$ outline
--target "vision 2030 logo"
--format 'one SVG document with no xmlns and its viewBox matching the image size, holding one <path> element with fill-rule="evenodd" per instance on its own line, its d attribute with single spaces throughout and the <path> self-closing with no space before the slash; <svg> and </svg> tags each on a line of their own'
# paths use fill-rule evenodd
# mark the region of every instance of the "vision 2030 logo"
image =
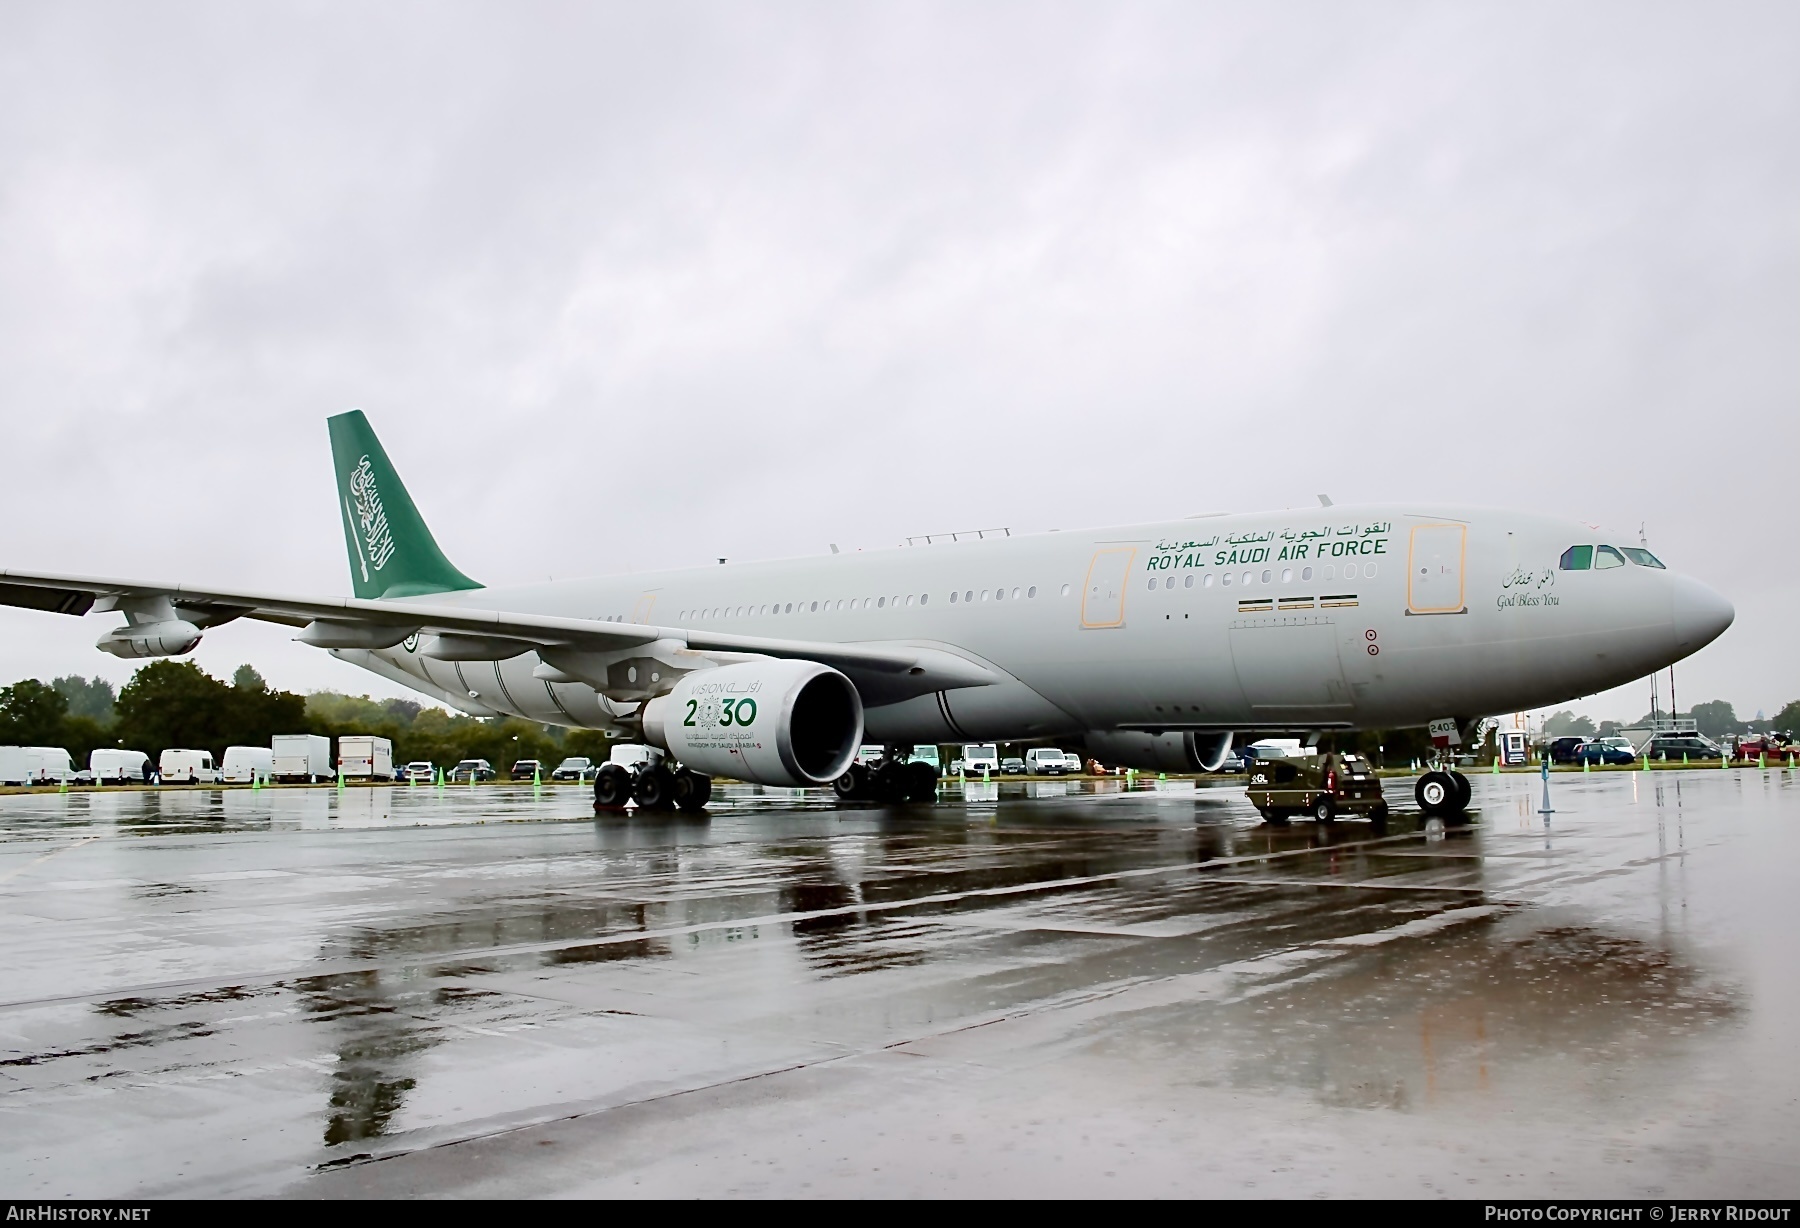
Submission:
<svg viewBox="0 0 1800 1228">
<path fill-rule="evenodd" d="M 722 727 L 748 727 L 754 723 L 759 708 L 754 698 L 724 698 L 708 697 L 700 700 L 689 699 L 683 723 L 684 727 L 699 728 L 710 731 Z"/>
</svg>

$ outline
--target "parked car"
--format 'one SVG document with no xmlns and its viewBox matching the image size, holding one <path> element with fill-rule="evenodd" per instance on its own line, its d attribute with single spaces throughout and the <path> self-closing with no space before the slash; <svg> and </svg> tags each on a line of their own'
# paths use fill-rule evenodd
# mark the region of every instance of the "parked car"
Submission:
<svg viewBox="0 0 1800 1228">
<path fill-rule="evenodd" d="M 1702 735 L 1671 733 L 1654 735 L 1643 751 L 1651 760 L 1673 762 L 1703 760 L 1719 760 L 1725 757 L 1724 749 Z"/>
<path fill-rule="evenodd" d="M 1575 762 L 1575 751 L 1588 739 L 1575 735 L 1564 735 L 1553 739 L 1545 746 L 1545 752 L 1552 763 L 1563 764 Z"/>
<path fill-rule="evenodd" d="M 405 765 L 402 771 L 402 778 L 410 782 L 434 783 L 436 778 L 436 771 L 435 764 L 429 761 L 414 761 Z"/>
<path fill-rule="evenodd" d="M 1008 757 L 1001 760 L 1000 771 L 1002 775 L 1023 775 L 1026 771 L 1026 764 L 1024 760 L 1016 757 Z"/>
<path fill-rule="evenodd" d="M 1573 761 L 1581 764 L 1628 765 L 1636 762 L 1636 753 L 1628 739 L 1612 737 L 1591 740 L 1583 743 L 1575 751 Z"/>
<path fill-rule="evenodd" d="M 541 778 L 544 773 L 541 761 L 534 759 L 522 759 L 514 763 L 509 774 L 510 779 L 516 781 L 528 780 Z"/>
<path fill-rule="evenodd" d="M 1749 734 L 1738 740 L 1736 751 L 1737 757 L 1744 759 L 1756 759 L 1760 754 L 1780 759 L 1795 753 L 1797 749 L 1794 743 L 1784 735 L 1779 733 L 1769 733 L 1764 735 Z"/>
<path fill-rule="evenodd" d="M 991 744 L 966 744 L 963 749 L 963 757 L 964 771 L 971 776 L 985 772 L 996 773 L 1001 769 L 996 745 Z"/>
<path fill-rule="evenodd" d="M 550 773 L 550 779 L 554 781 L 585 781 L 592 780 L 596 771 L 590 758 L 583 756 L 570 756 L 561 761 L 555 770 Z"/>
<path fill-rule="evenodd" d="M 1222 773 L 1240 773 L 1246 770 L 1246 759 L 1239 753 L 1234 751 L 1227 754 L 1217 770 Z"/>
<path fill-rule="evenodd" d="M 464 759 L 454 766 L 447 775 L 450 782 L 471 782 L 492 781 L 497 779 L 497 774 L 488 760 L 483 759 Z"/>
<path fill-rule="evenodd" d="M 1064 753 L 1058 748 L 1032 748 L 1027 751 L 1025 758 L 1027 772 L 1032 775 L 1065 775 L 1069 770 Z"/>
</svg>

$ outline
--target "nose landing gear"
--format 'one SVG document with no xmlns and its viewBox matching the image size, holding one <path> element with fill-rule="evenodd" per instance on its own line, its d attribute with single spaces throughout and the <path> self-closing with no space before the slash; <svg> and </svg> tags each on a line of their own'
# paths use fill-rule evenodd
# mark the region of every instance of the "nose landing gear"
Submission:
<svg viewBox="0 0 1800 1228">
<path fill-rule="evenodd" d="M 1466 776 L 1454 770 L 1435 769 L 1425 773 L 1415 784 L 1415 799 L 1425 816 L 1442 818 L 1447 822 L 1466 821 L 1466 812 L 1472 797 L 1472 787 Z"/>
</svg>

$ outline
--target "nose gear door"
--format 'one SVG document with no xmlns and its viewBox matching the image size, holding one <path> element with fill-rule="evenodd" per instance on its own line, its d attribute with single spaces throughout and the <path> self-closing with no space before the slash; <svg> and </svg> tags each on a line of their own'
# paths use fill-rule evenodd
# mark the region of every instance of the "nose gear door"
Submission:
<svg viewBox="0 0 1800 1228">
<path fill-rule="evenodd" d="M 1411 531 L 1409 547 L 1408 588 L 1408 613 L 1414 615 L 1466 613 L 1464 586 L 1464 565 L 1466 553 L 1466 525 L 1440 523 L 1415 525 Z"/>
<path fill-rule="evenodd" d="M 1135 547 L 1119 546 L 1099 548 L 1092 557 L 1085 582 L 1081 612 L 1081 626 L 1085 629 L 1117 628 L 1124 625 L 1125 618 L 1124 607 L 1126 590 L 1136 552 Z"/>
</svg>

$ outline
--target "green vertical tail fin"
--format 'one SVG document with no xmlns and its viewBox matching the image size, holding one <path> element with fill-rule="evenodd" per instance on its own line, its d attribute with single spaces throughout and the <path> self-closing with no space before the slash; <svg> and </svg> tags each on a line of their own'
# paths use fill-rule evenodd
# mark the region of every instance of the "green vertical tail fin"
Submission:
<svg viewBox="0 0 1800 1228">
<path fill-rule="evenodd" d="M 449 563 L 425 524 L 364 414 L 356 409 L 327 419 L 355 594 L 358 599 L 390 598 L 482 588 Z"/>
</svg>

